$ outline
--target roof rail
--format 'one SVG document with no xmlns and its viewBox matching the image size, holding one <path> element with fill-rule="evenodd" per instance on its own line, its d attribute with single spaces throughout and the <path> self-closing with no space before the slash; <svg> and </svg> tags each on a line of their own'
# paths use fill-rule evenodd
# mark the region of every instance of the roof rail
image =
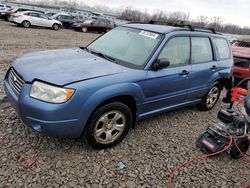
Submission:
<svg viewBox="0 0 250 188">
<path fill-rule="evenodd" d="M 203 30 L 207 30 L 213 32 L 211 33 L 217 34 L 216 30 L 214 28 L 210 28 L 198 26 L 193 25 L 189 24 L 186 24 L 185 21 L 181 21 L 178 23 L 168 22 L 156 21 L 153 20 L 149 21 L 149 24 L 154 24 L 167 25 L 177 27 L 184 27 L 190 29 L 192 31 L 197 31 L 197 29 Z"/>
<path fill-rule="evenodd" d="M 194 31 L 205 30 L 209 31 L 215 34 L 218 34 L 214 28 L 210 28 L 198 26 L 193 25 L 189 24 L 185 24 L 185 22 L 184 21 L 180 21 L 180 23 L 166 22 L 160 21 L 156 21 L 152 20 L 148 22 L 129 22 L 129 24 L 135 23 L 138 24 L 153 24 L 166 25 L 176 27 L 180 27 L 189 29 L 190 31 Z M 197 30 L 198 29 L 200 30 Z"/>
</svg>

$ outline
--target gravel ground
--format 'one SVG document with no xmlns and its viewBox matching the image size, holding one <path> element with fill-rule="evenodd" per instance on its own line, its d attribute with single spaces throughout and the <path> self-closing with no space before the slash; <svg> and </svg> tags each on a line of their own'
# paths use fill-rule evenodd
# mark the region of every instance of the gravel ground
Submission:
<svg viewBox="0 0 250 188">
<path fill-rule="evenodd" d="M 174 167 L 201 153 L 195 146 L 196 137 L 209 125 L 217 122 L 216 114 L 220 107 L 220 103 L 211 112 L 201 112 L 195 107 L 181 109 L 139 122 L 136 127 L 121 144 L 108 150 L 95 151 L 87 149 L 80 139 L 56 139 L 42 136 L 28 128 L 23 124 L 9 105 L 0 100 L 0 187 L 130 187 L 167 187 L 168 177 Z M 55 31 L 44 29 L 28 29 L 20 28 L 6 22 L 0 21 L 0 55 L 1 59 L 0 66 L 0 79 L 2 80 L 11 60 L 27 52 L 55 48 L 84 46 L 99 35 L 93 34 L 85 34 L 67 30 Z M 175 187 L 230 187 L 235 188 L 243 186 L 250 178 L 250 167 L 242 160 L 231 160 L 227 154 L 197 162 L 186 168 L 182 169 L 175 180 Z M 122 170 L 118 165 L 119 161 L 127 166 Z M 0 97 L 5 95 L 0 87 Z"/>
</svg>

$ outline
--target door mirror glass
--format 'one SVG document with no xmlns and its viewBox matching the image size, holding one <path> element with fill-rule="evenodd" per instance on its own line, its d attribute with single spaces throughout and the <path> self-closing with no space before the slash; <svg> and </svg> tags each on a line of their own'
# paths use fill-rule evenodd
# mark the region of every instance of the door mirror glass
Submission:
<svg viewBox="0 0 250 188">
<path fill-rule="evenodd" d="M 162 59 L 158 59 L 156 63 L 154 63 L 153 70 L 156 70 L 165 68 L 169 66 L 170 64 L 170 63 L 169 59 L 165 58 L 160 58 Z"/>
</svg>

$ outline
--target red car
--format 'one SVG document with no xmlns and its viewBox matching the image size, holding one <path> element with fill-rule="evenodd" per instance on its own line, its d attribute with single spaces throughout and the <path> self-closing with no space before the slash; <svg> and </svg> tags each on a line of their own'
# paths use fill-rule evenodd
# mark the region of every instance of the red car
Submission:
<svg viewBox="0 0 250 188">
<path fill-rule="evenodd" d="M 233 73 L 235 80 L 235 84 L 239 83 L 241 81 L 246 78 L 250 78 L 250 41 L 249 44 L 249 48 L 248 45 L 240 46 L 232 46 L 231 45 L 234 58 L 235 64 L 233 69 Z M 242 86 L 246 86 L 246 82 L 244 82 Z"/>
<path fill-rule="evenodd" d="M 84 33 L 93 31 L 96 32 L 100 33 L 107 32 L 113 28 L 113 26 L 109 20 L 103 19 L 98 19 L 94 20 L 86 20 L 85 22 L 81 23 L 75 23 L 70 27 L 76 31 L 80 31 L 84 32 Z"/>
</svg>

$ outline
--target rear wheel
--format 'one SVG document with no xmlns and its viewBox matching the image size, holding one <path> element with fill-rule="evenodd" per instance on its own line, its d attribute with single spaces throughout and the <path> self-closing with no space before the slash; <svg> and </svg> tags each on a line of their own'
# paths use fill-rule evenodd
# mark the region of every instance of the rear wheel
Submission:
<svg viewBox="0 0 250 188">
<path fill-rule="evenodd" d="M 55 24 L 57 23 L 53 24 L 52 28 L 54 29 L 52 30 L 57 30 L 55 31 L 59 30 L 60 27 L 59 24 Z"/>
<path fill-rule="evenodd" d="M 82 30 L 81 28 L 82 32 L 86 33 L 88 31 L 87 27 L 82 27 Z"/>
<path fill-rule="evenodd" d="M 220 86 L 219 82 L 215 82 L 211 88 L 204 97 L 203 97 L 201 102 L 200 105 L 201 110 L 208 111 L 206 110 L 210 110 L 214 107 L 218 100 L 220 96 L 221 90 L 221 84 Z"/>
<path fill-rule="evenodd" d="M 124 139 L 128 132 L 132 124 L 133 120 L 133 116 L 131 111 L 129 107 L 126 105 L 122 103 L 118 102 L 114 102 L 103 106 L 96 111 L 94 113 L 91 117 L 87 125 L 86 129 L 84 133 L 87 144 L 96 149 L 102 149 L 114 146 L 115 145 Z"/>
<path fill-rule="evenodd" d="M 31 25 L 29 21 L 26 20 L 22 22 L 22 26 L 26 28 L 29 28 Z"/>
</svg>

